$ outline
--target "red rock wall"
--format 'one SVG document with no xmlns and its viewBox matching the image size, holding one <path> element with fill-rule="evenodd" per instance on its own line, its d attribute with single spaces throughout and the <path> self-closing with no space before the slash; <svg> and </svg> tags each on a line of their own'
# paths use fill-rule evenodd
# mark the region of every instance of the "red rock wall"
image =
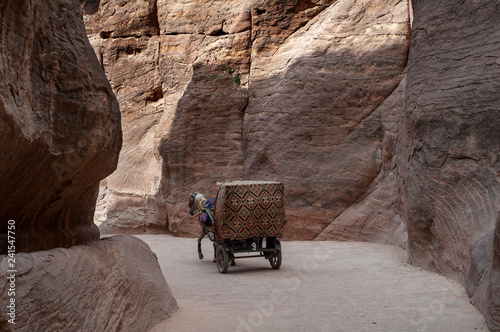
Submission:
<svg viewBox="0 0 500 332">
<path fill-rule="evenodd" d="M 0 304 L 5 308 L 15 299 L 16 310 L 15 325 L 7 321 L 13 318 L 4 309 L 0 314 L 0 331 L 33 331 L 145 331 L 171 314 L 177 306 L 154 255 L 145 243 L 130 236 L 99 240 L 99 230 L 92 220 L 100 181 L 116 169 L 122 141 L 118 102 L 87 38 L 79 0 L 4 0 L 0 5 L 0 184 L 1 254 L 7 254 L 7 221 L 15 220 L 15 246 L 16 252 L 15 261 L 3 259 L 0 264 Z M 11 295 L 11 278 L 15 274 L 15 296 Z"/>
<path fill-rule="evenodd" d="M 314 239 L 330 225 L 339 231 L 339 238 L 346 238 L 360 229 L 352 220 L 340 233 L 341 226 L 331 222 L 353 204 L 362 200 L 382 170 L 383 160 L 386 156 L 384 139 L 388 134 L 384 124 L 391 114 L 379 108 L 398 86 L 403 76 L 409 43 L 409 25 L 408 4 L 404 1 L 337 1 L 316 16 L 301 28 L 289 36 L 273 50 L 257 49 L 253 52 L 250 80 L 250 88 L 256 97 L 250 98 L 244 121 L 243 138 L 244 176 L 251 179 L 278 179 L 285 182 L 288 224 L 286 232 L 291 239 Z M 391 235 L 385 239 L 392 243 L 402 243 L 402 239 Z M 389 224 L 398 223 L 394 218 Z M 272 36 L 272 30 L 266 32 Z"/>
<path fill-rule="evenodd" d="M 85 243 L 99 238 L 99 231 L 92 221 L 99 181 L 111 173 L 116 167 L 121 141 L 120 114 L 117 101 L 87 39 L 80 9 L 76 1 L 21 1 L 4 1 L 0 6 L 0 24 L 1 28 L 0 65 L 2 71 L 0 83 L 0 205 L 1 233 L 6 234 L 8 220 L 16 220 L 16 250 L 26 252 Z M 2 236 L 2 254 L 6 249 L 6 237 Z"/>
<path fill-rule="evenodd" d="M 115 232 L 164 231 L 191 236 L 199 232 L 197 223 L 186 214 L 187 193 L 197 191 L 214 198 L 216 182 L 238 179 L 284 181 L 288 223 L 285 230 L 287 239 L 348 240 L 387 243 L 407 248 L 412 263 L 451 277 L 465 284 L 473 302 L 484 313 L 493 329 L 498 328 L 500 263 L 498 241 L 498 150 L 497 109 L 498 5 L 485 1 L 438 4 L 427 1 L 414 1 L 415 18 L 410 45 L 410 9 L 407 1 L 386 0 L 368 1 L 346 0 L 284 1 L 262 0 L 249 1 L 181 2 L 162 0 L 144 3 L 88 1 L 87 26 L 91 40 L 122 107 L 125 144 L 117 171 L 102 185 L 101 229 Z M 114 16 L 112 6 L 119 8 Z"/>
<path fill-rule="evenodd" d="M 120 109 L 122 114 L 121 123 L 123 130 L 123 147 L 120 153 L 118 170 L 103 182 L 97 205 L 96 219 L 105 222 L 101 227 L 101 231 L 114 233 L 113 224 L 120 224 L 122 233 L 130 228 L 135 233 L 139 227 L 147 225 L 154 230 L 154 226 L 158 224 L 157 219 L 165 220 L 165 214 L 163 192 L 158 189 L 161 172 L 161 165 L 155 158 L 154 134 L 163 111 L 163 93 L 159 62 L 160 40 L 156 1 L 88 1 L 83 4 L 85 23 L 90 40 L 120 104 Z"/>
<path fill-rule="evenodd" d="M 192 2 L 158 1 L 157 6 L 139 7 L 133 1 L 122 5 L 120 11 L 136 14 L 125 16 L 106 16 L 113 0 L 89 9 L 86 16 L 88 32 L 122 107 L 122 125 L 124 129 L 124 145 L 117 171 L 102 184 L 102 209 L 97 217 L 103 231 L 118 232 L 156 231 L 162 228 L 179 235 L 195 235 L 199 227 L 185 212 L 187 192 L 198 191 L 214 197 L 216 182 L 238 179 L 278 180 L 285 182 L 288 214 L 287 238 L 313 239 L 331 224 L 330 230 L 321 236 L 334 233 L 344 239 L 352 239 L 354 233 L 367 240 L 404 246 L 401 218 L 395 213 L 376 217 L 384 223 L 374 229 L 370 228 L 371 204 L 366 204 L 358 219 L 345 222 L 342 226 L 332 225 L 332 221 L 354 203 L 361 203 L 391 171 L 394 129 L 399 115 L 392 108 L 378 108 L 400 83 L 409 45 L 408 1 L 331 1 L 282 1 Z M 148 95 L 156 91 L 157 99 L 154 104 L 147 102 Z M 156 14 L 159 27 L 159 42 L 153 27 Z M 116 34 L 125 24 L 130 25 L 130 32 Z M 390 205 L 396 198 L 391 194 L 384 205 Z M 146 26 L 138 28 L 139 20 Z M 155 142 L 151 144 L 152 131 Z"/>
<path fill-rule="evenodd" d="M 403 176 L 404 202 L 408 231 L 408 254 L 411 263 L 450 277 L 464 284 L 474 304 L 485 316 L 492 331 L 500 331 L 500 303 L 498 254 L 500 250 L 498 238 L 500 181 L 499 175 L 500 165 L 498 161 L 500 150 L 500 109 L 498 103 L 498 83 L 500 79 L 499 61 L 500 55 L 500 32 L 497 27 L 500 17 L 500 7 L 497 3 L 488 1 L 456 1 L 447 4 L 420 0 L 413 3 L 415 16 L 408 65 L 408 75 L 404 124 L 401 129 L 399 166 Z"/>
</svg>

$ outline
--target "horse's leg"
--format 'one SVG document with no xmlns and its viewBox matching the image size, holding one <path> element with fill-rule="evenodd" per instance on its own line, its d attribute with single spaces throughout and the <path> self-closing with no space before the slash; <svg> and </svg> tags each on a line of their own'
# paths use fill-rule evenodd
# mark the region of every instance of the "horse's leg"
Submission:
<svg viewBox="0 0 500 332">
<path fill-rule="evenodd" d="M 215 263 L 216 261 L 216 244 L 217 243 L 213 242 L 214 254 L 213 262 Z"/>
<path fill-rule="evenodd" d="M 199 237 L 198 238 L 198 251 L 199 259 L 203 259 L 203 256 L 201 246 L 201 242 L 205 235 L 206 235 L 204 229 L 202 229 L 202 230 Z"/>
</svg>

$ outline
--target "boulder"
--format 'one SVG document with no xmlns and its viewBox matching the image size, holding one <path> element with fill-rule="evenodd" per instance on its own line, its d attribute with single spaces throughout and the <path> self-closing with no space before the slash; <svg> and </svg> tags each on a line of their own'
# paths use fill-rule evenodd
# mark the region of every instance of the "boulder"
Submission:
<svg viewBox="0 0 500 332">
<path fill-rule="evenodd" d="M 156 324 L 168 318 L 177 308 L 177 304 L 164 278 L 156 257 L 145 242 L 135 237 L 120 235 L 122 236 L 111 237 L 66 249 L 60 248 L 30 253 L 20 253 L 16 255 L 15 270 L 15 279 L 8 279 L 10 267 L 5 257 L 0 263 L 0 289 L 3 295 L 0 301 L 2 308 L 7 308 L 10 304 L 11 297 L 15 299 L 15 317 L 8 315 L 5 309 L 0 313 L 0 328 L 5 331 L 148 331 Z M 13 281 L 15 297 L 7 296 Z M 14 318 L 15 325 L 8 322 Z"/>
</svg>

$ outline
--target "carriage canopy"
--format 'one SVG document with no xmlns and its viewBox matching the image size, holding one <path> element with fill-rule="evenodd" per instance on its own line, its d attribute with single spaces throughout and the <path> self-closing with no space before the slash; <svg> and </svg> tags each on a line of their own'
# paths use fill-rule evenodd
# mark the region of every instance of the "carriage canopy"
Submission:
<svg viewBox="0 0 500 332">
<path fill-rule="evenodd" d="M 262 181 L 231 181 L 233 182 L 218 183 L 219 190 L 216 198 L 215 221 L 215 234 L 217 242 L 222 239 L 235 240 L 246 239 L 254 237 L 282 237 L 283 228 L 286 221 L 285 217 L 284 196 L 284 184 L 280 182 Z"/>
</svg>

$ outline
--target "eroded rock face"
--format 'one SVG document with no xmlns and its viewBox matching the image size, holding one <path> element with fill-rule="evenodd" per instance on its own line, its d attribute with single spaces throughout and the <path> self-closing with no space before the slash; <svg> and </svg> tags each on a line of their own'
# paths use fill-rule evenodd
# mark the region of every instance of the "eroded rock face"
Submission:
<svg viewBox="0 0 500 332">
<path fill-rule="evenodd" d="M 87 26 L 93 45 L 122 105 L 125 133 L 125 146 L 117 172 L 103 186 L 103 230 L 126 232 L 161 229 L 180 235 L 197 235 L 199 227 L 185 212 L 189 192 L 199 191 L 212 198 L 216 193 L 215 183 L 235 179 L 277 180 L 285 183 L 288 223 L 285 229 L 287 239 L 358 240 L 392 244 L 407 248 L 412 263 L 451 277 L 465 284 L 474 303 L 483 312 L 493 330 L 498 329 L 500 269 L 498 205 L 498 112 L 497 101 L 498 31 L 499 8 L 493 1 L 460 2 L 437 6 L 429 1 L 414 0 L 415 18 L 410 49 L 409 2 L 392 0 L 243 1 L 183 2 L 160 0 L 155 3 L 119 2 L 122 7 L 118 16 L 108 15 L 111 2 L 88 1 Z M 410 50 L 409 68 L 404 71 Z"/>
<path fill-rule="evenodd" d="M 120 10 L 138 14 L 128 16 L 126 24 L 136 27 L 135 21 L 142 22 L 150 28 L 135 28 L 114 38 L 112 24 L 114 18 L 117 31 L 124 25 L 119 16 L 103 18 L 111 0 L 87 13 L 86 20 L 90 38 L 122 106 L 124 145 L 117 170 L 102 187 L 103 207 L 100 214 L 101 230 L 123 232 L 164 229 L 178 235 L 195 235 L 200 228 L 185 212 L 189 192 L 199 191 L 210 197 L 216 195 L 215 182 L 239 179 L 278 180 L 285 183 L 288 215 L 287 238 L 312 239 L 319 235 L 333 220 L 352 204 L 360 201 L 377 187 L 373 180 L 381 181 L 390 171 L 380 174 L 385 160 L 392 160 L 393 144 L 386 123 L 395 122 L 393 114 L 377 109 L 400 83 L 408 49 L 409 19 L 407 1 L 276 1 L 190 2 L 160 1 L 148 11 L 132 2 L 124 4 Z M 378 230 L 369 231 L 375 241 L 404 245 L 403 237 L 382 235 Z M 386 220 L 382 233 L 396 234 L 402 219 L 395 215 Z M 151 15 L 158 15 L 159 37 L 154 30 Z M 348 230 L 359 229 L 359 220 L 345 224 Z M 154 103 L 146 101 L 156 91 Z M 373 211 L 367 209 L 361 214 L 366 217 Z M 154 144 L 149 140 L 154 131 Z"/>
<path fill-rule="evenodd" d="M 101 232 L 117 233 L 147 231 L 156 232 L 157 228 L 165 229 L 166 214 L 163 190 L 160 189 L 161 163 L 155 156 L 154 135 L 164 108 L 163 104 L 164 100 L 159 62 L 160 58 L 160 40 L 156 1 L 89 1 L 84 2 L 85 22 L 90 40 L 120 104 L 122 114 L 123 142 L 118 169 L 102 183 L 97 208 L 96 221 L 100 224 Z"/>
<path fill-rule="evenodd" d="M 102 70 L 85 34 L 79 1 L 16 1 L 4 1 L 0 6 L 1 45 L 0 50 L 0 67 L 2 71 L 0 85 L 0 210 L 2 240 L 1 253 L 5 253 L 7 220 L 15 220 L 16 232 L 16 250 L 25 252 L 48 249 L 60 246 L 67 247 L 98 239 L 100 233 L 92 221 L 99 181 L 108 175 L 115 169 L 121 144 L 120 114 L 117 101 Z"/>
<path fill-rule="evenodd" d="M 244 120 L 243 137 L 244 175 L 251 179 L 279 177 L 285 182 L 287 203 L 288 235 L 294 238 L 313 239 L 347 208 L 361 199 L 381 171 L 384 157 L 383 142 L 385 134 L 383 111 L 377 109 L 399 84 L 406 64 L 409 27 L 408 3 L 404 1 L 338 1 L 328 7 L 272 50 L 256 51 L 253 55 L 249 87 L 256 97 L 250 99 Z M 354 233 L 357 229 L 349 224 L 348 233 Z"/>
<path fill-rule="evenodd" d="M 77 330 L 100 331 L 146 331 L 178 308 L 153 254 L 145 243 L 130 236 L 91 242 L 99 239 L 99 231 L 92 220 L 100 181 L 115 170 L 122 141 L 118 103 L 85 33 L 80 0 L 34 1 L 7 1 L 0 3 L 0 69 L 2 73 L 0 83 L 0 186 L 1 255 L 7 252 L 7 221 L 13 219 L 15 244 L 15 268 L 4 255 L 0 265 L 1 305 L 6 308 L 13 296 L 7 294 L 11 287 L 7 272 L 15 274 L 15 292 L 16 308 L 15 326 L 7 322 L 6 309 L 0 315 L 0 331 L 66 331 Z"/>
<path fill-rule="evenodd" d="M 388 98 L 373 112 L 363 121 L 370 123 L 380 123 L 383 134 L 381 144 L 381 165 L 380 172 L 368 187 L 364 195 L 346 209 L 317 236 L 314 240 L 331 240 L 364 241 L 394 245 L 402 248 L 406 247 L 407 241 L 406 222 L 401 204 L 401 189 L 399 185 L 399 176 L 395 151 L 398 133 L 402 120 L 401 115 L 404 111 L 404 95 L 406 88 L 406 74 L 400 84 Z M 354 140 L 359 140 L 359 134 L 354 136 Z M 353 146 L 354 141 L 350 141 Z"/>
<path fill-rule="evenodd" d="M 408 226 L 408 255 L 412 263 L 451 277 L 465 285 L 472 301 L 485 316 L 492 331 L 500 331 L 499 250 L 499 225 L 500 165 L 498 160 L 500 151 L 500 109 L 498 103 L 498 82 L 500 78 L 500 34 L 498 27 L 500 8 L 498 4 L 487 1 L 466 2 L 458 1 L 439 5 L 430 1 L 414 1 L 415 18 L 413 23 L 412 40 L 409 57 L 404 125 L 401 132 L 399 154 L 399 166 L 403 173 L 404 205 Z"/>
<path fill-rule="evenodd" d="M 2 310 L 0 317 L 0 326 L 6 331 L 148 331 L 156 324 L 168 318 L 177 308 L 177 304 L 164 278 L 156 257 L 142 240 L 129 236 L 117 236 L 66 249 L 61 248 L 40 252 L 16 254 L 16 266 L 17 272 L 15 281 L 16 301 L 16 309 L 15 326 L 7 322 L 11 317 L 6 316 L 6 310 Z M 0 261 L 0 289 L 3 294 L 7 294 L 10 282 L 7 273 L 8 268 L 7 259 Z M 7 307 L 10 298 L 3 295 L 0 301 L 3 308 Z"/>
</svg>

